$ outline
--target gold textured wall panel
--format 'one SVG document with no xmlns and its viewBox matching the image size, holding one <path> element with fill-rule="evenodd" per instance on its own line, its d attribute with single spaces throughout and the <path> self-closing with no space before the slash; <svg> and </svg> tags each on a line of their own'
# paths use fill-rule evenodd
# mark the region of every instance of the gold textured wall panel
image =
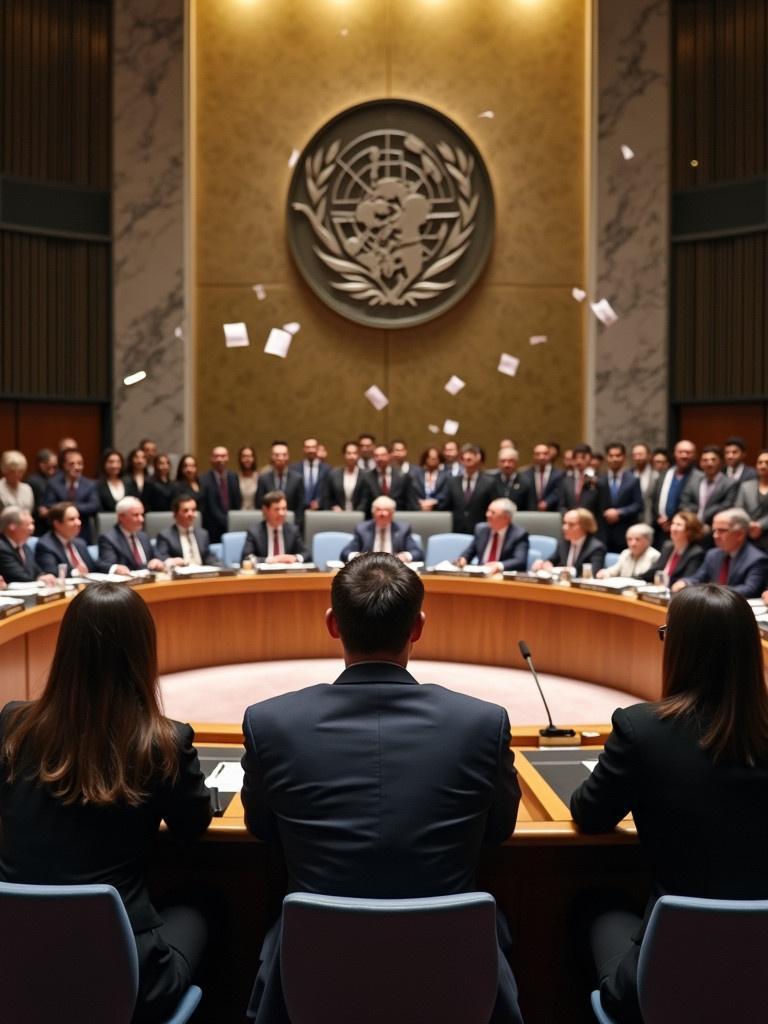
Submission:
<svg viewBox="0 0 768 1024">
<path fill-rule="evenodd" d="M 202 452 L 213 443 L 257 443 L 261 462 L 272 437 L 284 436 L 297 451 L 304 433 L 315 432 L 335 451 L 345 438 L 369 428 L 380 437 L 405 436 L 413 453 L 438 439 L 427 428 L 450 417 L 460 422 L 459 440 L 476 440 L 492 452 L 499 437 L 511 434 L 525 451 L 540 436 L 574 442 L 581 433 L 584 311 L 571 297 L 571 287 L 584 281 L 585 0 L 221 0 L 195 0 L 192 55 L 194 194 L 193 225 L 197 449 Z M 356 325 L 331 312 L 306 287 L 290 261 L 284 227 L 290 150 L 302 148 L 325 121 L 353 103 L 388 96 L 412 99 L 439 108 L 471 135 L 486 161 L 494 187 L 497 210 L 495 246 L 484 275 L 467 297 L 445 316 L 413 329 L 381 331 Z M 302 323 L 286 361 L 263 354 L 268 329 L 293 319 Z M 225 349 L 222 323 L 245 320 L 253 344 L 248 348 Z M 391 398 L 389 407 L 376 413 L 362 394 L 374 382 Z M 502 350 L 522 359 L 517 377 L 505 377 L 495 370 Z M 467 387 L 453 399 L 442 388 L 452 372 L 467 380 Z M 548 334 L 548 344 L 530 347 L 531 334 Z M 268 298 L 259 302 L 252 288 L 263 283 Z M 494 110 L 494 119 L 477 117 L 484 110 Z"/>
</svg>

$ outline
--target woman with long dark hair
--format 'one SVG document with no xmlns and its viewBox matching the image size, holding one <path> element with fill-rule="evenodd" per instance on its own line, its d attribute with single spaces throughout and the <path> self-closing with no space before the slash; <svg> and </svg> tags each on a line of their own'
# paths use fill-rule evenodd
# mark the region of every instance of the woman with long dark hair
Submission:
<svg viewBox="0 0 768 1024">
<path fill-rule="evenodd" d="M 723 586 L 709 584 L 682 589 L 669 604 L 666 625 L 659 628 L 664 645 L 662 700 L 615 711 L 612 731 L 592 775 L 572 794 L 571 812 L 580 829 L 588 834 L 609 831 L 631 811 L 644 850 L 657 875 L 644 919 L 621 909 L 598 915 L 591 928 L 592 952 L 598 972 L 603 1006 L 618 1022 L 642 1022 L 637 996 L 637 967 L 640 942 L 653 905 L 664 894 L 726 899 L 768 899 L 768 702 L 760 637 L 752 609 L 741 595 Z"/>
<path fill-rule="evenodd" d="M 133 1021 L 148 1024 L 166 1019 L 187 987 L 203 952 L 206 930 L 201 914 L 189 907 L 170 907 L 160 916 L 150 902 L 143 870 L 162 819 L 175 834 L 190 838 L 205 830 L 211 818 L 210 803 L 189 727 L 163 717 L 159 701 L 155 625 L 145 603 L 134 590 L 115 584 L 96 584 L 79 593 L 64 614 L 47 685 L 38 701 L 7 704 L 0 715 L 0 878 L 9 882 L 40 884 L 108 883 L 118 888 L 135 934 L 139 959 L 139 994 Z"/>
</svg>

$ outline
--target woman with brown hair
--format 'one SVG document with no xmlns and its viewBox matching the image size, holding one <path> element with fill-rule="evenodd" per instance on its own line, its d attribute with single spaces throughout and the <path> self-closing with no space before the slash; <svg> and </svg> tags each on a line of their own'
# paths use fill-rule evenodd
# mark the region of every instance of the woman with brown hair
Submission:
<svg viewBox="0 0 768 1024">
<path fill-rule="evenodd" d="M 670 586 L 677 581 L 693 574 L 700 567 L 705 555 L 704 548 L 698 543 L 703 535 L 703 525 L 693 511 L 679 511 L 673 516 L 670 526 L 670 539 L 664 542 L 657 561 L 645 572 L 639 578 L 649 583 L 653 583 L 656 572 L 664 572 L 665 585 Z"/>
<path fill-rule="evenodd" d="M 43 884 L 107 883 L 115 886 L 123 900 L 136 938 L 139 961 L 139 993 L 133 1021 L 148 1024 L 166 1019 L 182 996 L 202 955 L 207 930 L 202 916 L 190 907 L 171 907 L 160 916 L 150 902 L 143 871 L 162 819 L 181 838 L 191 838 L 206 829 L 212 814 L 190 727 L 164 718 L 159 701 L 155 626 L 146 605 L 134 590 L 115 584 L 95 584 L 75 596 L 64 616 L 47 684 L 38 701 L 7 704 L 0 715 L 0 878 L 8 882 Z"/>
<path fill-rule="evenodd" d="M 663 894 L 723 899 L 768 899 L 768 703 L 760 638 L 754 615 L 746 600 L 733 590 L 713 583 L 684 589 L 670 601 L 666 624 L 658 629 L 664 645 L 661 701 L 617 710 L 612 719 L 613 728 L 593 773 L 571 797 L 571 812 L 579 828 L 588 834 L 610 831 L 631 811 L 642 847 L 656 875 L 644 919 L 621 909 L 597 915 L 591 927 L 592 953 L 598 973 L 603 1007 L 620 1022 L 642 1022 L 637 996 L 637 968 L 640 943 L 654 903 Z"/>
</svg>

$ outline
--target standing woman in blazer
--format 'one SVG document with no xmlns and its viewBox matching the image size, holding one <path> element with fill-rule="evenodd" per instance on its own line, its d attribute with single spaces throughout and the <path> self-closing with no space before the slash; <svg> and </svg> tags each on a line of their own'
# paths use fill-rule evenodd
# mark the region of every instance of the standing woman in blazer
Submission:
<svg viewBox="0 0 768 1024">
<path fill-rule="evenodd" d="M 637 966 L 641 940 L 655 900 L 665 894 L 721 899 L 768 899 L 768 703 L 759 633 L 752 609 L 741 594 L 713 583 L 683 589 L 669 602 L 667 624 L 658 630 L 664 642 L 661 702 L 634 705 L 614 712 L 613 728 L 593 773 L 571 796 L 571 812 L 579 828 L 586 833 L 610 832 L 629 812 L 633 814 L 641 845 L 656 875 L 644 919 L 619 908 L 598 915 L 591 926 L 591 943 L 604 1009 L 619 1022 L 642 1024 L 637 994 Z"/>
<path fill-rule="evenodd" d="M 106 448 L 102 454 L 101 459 L 101 473 L 97 483 L 97 492 L 99 500 L 100 512 L 115 512 L 116 502 L 120 500 L 127 494 L 124 478 L 124 462 L 122 454 L 114 448 Z"/>
<path fill-rule="evenodd" d="M 129 452 L 126 460 L 127 468 L 125 479 L 126 489 L 126 495 L 136 497 L 144 503 L 145 497 L 145 488 L 148 480 L 146 455 L 142 448 L 136 448 Z"/>
<path fill-rule="evenodd" d="M 160 915 L 150 903 L 143 871 L 162 819 L 180 838 L 191 838 L 206 829 L 211 817 L 209 797 L 194 746 L 191 728 L 163 717 L 159 704 L 155 626 L 146 605 L 134 590 L 113 584 L 95 584 L 75 597 L 64 615 L 48 681 L 41 697 L 36 702 L 7 704 L 0 716 L 0 877 L 7 882 L 38 884 L 104 883 L 114 885 L 123 900 L 136 940 L 139 963 L 139 990 L 133 1024 L 153 1024 L 167 1018 L 189 985 L 205 945 L 206 929 L 202 916 L 191 907 L 170 907 Z"/>
</svg>

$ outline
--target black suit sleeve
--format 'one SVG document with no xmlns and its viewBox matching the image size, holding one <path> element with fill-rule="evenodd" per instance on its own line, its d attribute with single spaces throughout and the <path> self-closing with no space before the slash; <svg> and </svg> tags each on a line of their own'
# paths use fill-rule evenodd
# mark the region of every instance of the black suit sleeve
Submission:
<svg viewBox="0 0 768 1024">
<path fill-rule="evenodd" d="M 177 732 L 178 752 L 178 774 L 175 780 L 168 784 L 163 794 L 162 816 L 171 831 L 183 837 L 194 837 L 207 828 L 212 816 L 209 791 L 205 784 L 196 749 L 193 744 L 194 736 L 193 730 L 188 724 L 174 723 Z"/>
<path fill-rule="evenodd" d="M 242 759 L 244 774 L 243 786 L 241 796 L 246 826 L 253 835 L 265 841 L 274 841 L 278 839 L 278 829 L 276 817 L 268 805 L 266 789 L 261 768 L 255 747 L 255 742 L 248 713 L 246 712 L 243 725 L 245 752 Z"/>
<path fill-rule="evenodd" d="M 635 737 L 630 719 L 621 709 L 617 709 L 612 716 L 612 731 L 606 742 L 604 750 L 589 778 L 582 783 L 572 795 L 570 803 L 571 814 L 581 831 L 592 834 L 611 831 L 630 811 L 635 801 L 636 757 L 634 746 Z"/>
<path fill-rule="evenodd" d="M 509 719 L 506 711 L 499 707 L 498 763 L 493 798 L 486 823 L 484 842 L 488 844 L 502 842 L 514 831 L 521 794 L 516 770 L 514 766 L 514 755 L 510 748 L 511 734 Z"/>
</svg>

